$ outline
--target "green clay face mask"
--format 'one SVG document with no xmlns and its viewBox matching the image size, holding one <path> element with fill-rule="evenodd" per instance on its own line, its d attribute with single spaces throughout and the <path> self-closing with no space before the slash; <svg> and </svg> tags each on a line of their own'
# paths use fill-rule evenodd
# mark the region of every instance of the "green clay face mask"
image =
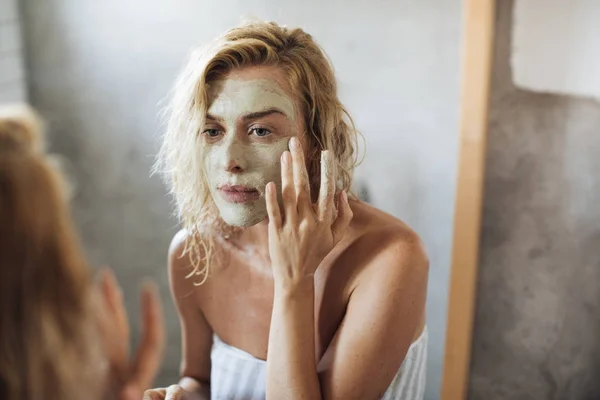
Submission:
<svg viewBox="0 0 600 400">
<path fill-rule="evenodd" d="M 278 84 L 274 79 L 225 79 L 211 83 L 209 90 L 210 100 L 206 128 L 203 132 L 204 146 L 202 153 L 202 159 L 209 183 L 211 195 L 223 220 L 229 225 L 241 227 L 248 227 L 264 220 L 267 215 L 265 199 L 265 185 L 273 181 L 277 186 L 281 206 L 281 155 L 288 149 L 290 137 L 297 135 L 296 109 L 293 101 Z"/>
</svg>

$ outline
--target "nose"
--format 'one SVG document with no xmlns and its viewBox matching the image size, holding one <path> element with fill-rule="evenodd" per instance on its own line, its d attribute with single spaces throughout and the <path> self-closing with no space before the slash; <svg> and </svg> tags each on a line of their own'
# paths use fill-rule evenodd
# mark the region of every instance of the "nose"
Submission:
<svg viewBox="0 0 600 400">
<path fill-rule="evenodd" d="M 234 173 L 238 173 L 242 172 L 242 168 L 236 160 L 232 159 L 230 159 L 226 164 L 225 169 L 227 172 Z"/>
<path fill-rule="evenodd" d="M 243 145 L 235 138 L 225 145 L 223 156 L 222 164 L 225 170 L 230 173 L 240 173 L 245 170 L 244 153 Z"/>
</svg>

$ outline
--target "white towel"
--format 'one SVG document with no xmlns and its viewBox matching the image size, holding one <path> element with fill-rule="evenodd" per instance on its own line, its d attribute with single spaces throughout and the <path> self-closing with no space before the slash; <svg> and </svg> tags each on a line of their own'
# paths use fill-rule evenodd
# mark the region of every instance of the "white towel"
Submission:
<svg viewBox="0 0 600 400">
<path fill-rule="evenodd" d="M 212 362 L 211 375 L 211 399 L 220 400 L 264 400 L 266 395 L 266 362 L 257 358 L 246 352 L 225 343 L 215 336 L 211 357 Z M 381 400 L 422 400 L 424 396 L 428 337 L 427 327 L 425 328 L 419 338 L 412 343 L 400 368 Z"/>
</svg>

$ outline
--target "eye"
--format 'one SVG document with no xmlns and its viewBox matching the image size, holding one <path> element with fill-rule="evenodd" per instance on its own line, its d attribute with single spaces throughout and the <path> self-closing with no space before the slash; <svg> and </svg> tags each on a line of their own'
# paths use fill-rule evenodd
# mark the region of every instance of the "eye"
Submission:
<svg viewBox="0 0 600 400">
<path fill-rule="evenodd" d="M 216 129 L 205 129 L 202 133 L 207 136 L 213 138 L 219 136 L 220 132 L 220 130 Z"/>
<path fill-rule="evenodd" d="M 269 136 L 267 135 L 271 134 L 271 131 L 265 128 L 260 127 L 256 127 L 249 130 L 257 136 L 260 137 Z"/>
</svg>

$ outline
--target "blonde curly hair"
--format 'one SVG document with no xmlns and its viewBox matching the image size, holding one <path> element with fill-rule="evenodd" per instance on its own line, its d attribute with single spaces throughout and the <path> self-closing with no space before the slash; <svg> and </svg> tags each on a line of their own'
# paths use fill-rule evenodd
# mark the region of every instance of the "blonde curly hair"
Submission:
<svg viewBox="0 0 600 400">
<path fill-rule="evenodd" d="M 211 197 L 199 155 L 200 144 L 198 132 L 203 125 L 208 106 L 207 84 L 226 75 L 232 70 L 252 66 L 276 66 L 284 72 L 303 113 L 308 146 L 307 167 L 313 193 L 317 193 L 320 182 L 320 151 L 331 150 L 334 156 L 339 190 L 345 190 L 353 197 L 350 188 L 354 169 L 357 164 L 357 139 L 359 135 L 349 114 L 338 98 L 336 82 L 332 66 L 324 52 L 309 34 L 298 28 L 292 29 L 271 22 L 251 21 L 228 31 L 207 46 L 194 50 L 174 86 L 166 113 L 166 130 L 154 170 L 163 176 L 176 203 L 178 216 L 187 234 L 184 254 L 189 254 L 193 269 L 188 276 L 202 276 L 200 284 L 204 283 L 208 275 L 217 237 L 228 237 L 239 229 L 227 226 L 219 217 Z"/>
</svg>

